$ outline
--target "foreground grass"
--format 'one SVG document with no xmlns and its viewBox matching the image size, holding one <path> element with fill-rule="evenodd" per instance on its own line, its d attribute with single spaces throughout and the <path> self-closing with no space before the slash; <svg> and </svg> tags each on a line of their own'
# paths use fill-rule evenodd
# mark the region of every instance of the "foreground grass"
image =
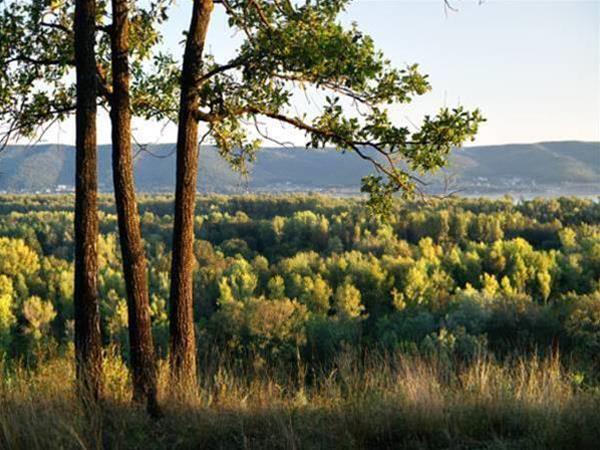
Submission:
<svg viewBox="0 0 600 450">
<path fill-rule="evenodd" d="M 70 358 L 56 358 L 39 365 L 35 371 L 6 370 L 0 386 L 0 448 L 13 449 L 77 448 L 144 449 L 180 448 L 237 449 L 250 448 L 263 449 L 408 448 L 413 449 L 450 448 L 525 449 L 530 448 L 597 449 L 600 442 L 600 394 L 594 389 L 577 387 L 576 379 L 555 360 L 528 359 L 506 364 L 483 360 L 456 369 L 437 360 L 412 359 L 401 357 L 372 357 L 364 364 L 346 355 L 337 361 L 336 368 L 318 373 L 300 369 L 290 378 L 264 368 L 251 374 L 221 363 L 201 373 L 199 392 L 187 392 L 183 398 L 170 392 L 165 367 L 161 368 L 161 400 L 165 416 L 156 422 L 148 418 L 143 409 L 129 404 L 129 380 L 126 369 L 118 358 L 108 357 L 105 366 L 105 402 L 94 410 L 85 410 L 75 396 L 73 387 L 74 371 Z"/>
</svg>

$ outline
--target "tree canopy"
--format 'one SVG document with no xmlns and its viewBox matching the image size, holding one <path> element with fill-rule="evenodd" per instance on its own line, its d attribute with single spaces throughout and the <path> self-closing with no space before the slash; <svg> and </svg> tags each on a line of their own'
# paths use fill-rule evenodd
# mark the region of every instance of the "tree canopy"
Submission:
<svg viewBox="0 0 600 450">
<path fill-rule="evenodd" d="M 61 0 L 33 0 L 25 2 L 8 0 L 0 4 L 0 34 L 4 37 L 0 43 L 0 63 L 3 67 L 0 77 L 0 146 L 5 146 L 11 139 L 28 138 L 36 142 L 52 124 L 63 121 L 75 112 L 75 62 L 73 25 L 74 3 Z M 131 2 L 130 50 L 133 74 L 141 72 L 143 66 L 152 55 L 152 51 L 162 40 L 157 26 L 167 18 L 166 11 L 169 0 L 156 0 L 140 6 L 139 2 Z M 110 1 L 99 0 L 96 7 L 97 17 L 96 25 L 97 35 L 97 79 L 99 87 L 98 105 L 106 107 L 111 96 L 110 45 Z"/>
<path fill-rule="evenodd" d="M 409 103 L 431 90 L 428 78 L 416 64 L 397 69 L 356 24 L 346 27 L 341 24 L 340 16 L 351 0 L 329 0 L 294 2 L 283 0 L 222 0 L 217 3 L 224 8 L 229 27 L 245 37 L 231 61 L 218 62 L 213 55 L 205 54 L 202 60 L 202 77 L 198 80 L 200 100 L 196 118 L 207 125 L 207 136 L 211 137 L 226 160 L 243 173 L 264 140 L 273 139 L 261 121 L 283 123 L 305 132 L 307 148 L 334 147 L 339 150 L 354 152 L 374 166 L 375 173 L 362 181 L 362 190 L 370 194 L 370 204 L 377 213 L 389 209 L 389 197 L 398 191 L 409 197 L 423 188 L 418 174 L 442 168 L 451 149 L 474 137 L 483 118 L 478 110 L 470 111 L 461 106 L 441 109 L 438 113 L 425 116 L 419 127 L 398 122 L 389 112 L 389 106 Z M 73 61 L 72 6 L 57 0 L 37 0 L 30 2 L 7 2 L 0 11 L 0 30 L 7 38 L 0 47 L 0 60 L 5 68 L 0 77 L 0 122 L 5 124 L 2 136 L 3 144 L 16 135 L 36 138 L 50 122 L 65 120 L 74 108 L 74 88 L 71 74 Z M 168 18 L 170 1 L 158 0 L 144 5 L 131 1 L 132 108 L 135 114 L 148 119 L 176 119 L 181 70 L 176 56 L 161 46 L 160 25 Z M 110 77 L 109 4 L 104 0 L 98 2 L 98 77 L 103 105 L 110 96 Z M 297 113 L 299 92 L 319 93 L 318 114 Z"/>
<path fill-rule="evenodd" d="M 346 0 L 330 0 L 301 2 L 253 0 L 232 1 L 222 0 L 229 26 L 243 34 L 244 40 L 233 59 L 223 63 L 217 63 L 212 55 L 206 55 L 200 91 L 200 108 L 196 117 L 208 125 L 208 132 L 228 162 L 244 171 L 246 161 L 252 161 L 263 140 L 271 138 L 259 123 L 259 118 L 287 124 L 306 133 L 307 147 L 316 148 L 332 146 L 341 151 L 353 151 L 373 165 L 377 173 L 363 180 L 362 189 L 371 195 L 371 205 L 379 212 L 389 205 L 389 194 L 399 191 L 408 196 L 419 190 L 421 181 L 414 175 L 441 168 L 445 163 L 451 149 L 474 137 L 483 118 L 478 110 L 469 111 L 460 106 L 453 109 L 443 108 L 435 115 L 425 117 L 419 129 L 411 130 L 409 124 L 396 124 L 388 110 L 389 105 L 406 104 L 432 89 L 426 77 L 415 63 L 399 70 L 378 50 L 370 37 L 360 31 L 357 23 L 348 28 L 341 26 L 339 15 L 350 2 Z M 146 117 L 168 117 L 177 111 L 170 103 L 177 78 L 172 60 L 162 57 L 155 62 L 159 73 L 171 73 L 172 79 L 163 78 L 163 86 L 146 106 Z M 298 91 L 320 92 L 325 98 L 318 115 L 295 114 Z M 148 74 L 149 80 L 156 80 L 156 75 Z"/>
</svg>

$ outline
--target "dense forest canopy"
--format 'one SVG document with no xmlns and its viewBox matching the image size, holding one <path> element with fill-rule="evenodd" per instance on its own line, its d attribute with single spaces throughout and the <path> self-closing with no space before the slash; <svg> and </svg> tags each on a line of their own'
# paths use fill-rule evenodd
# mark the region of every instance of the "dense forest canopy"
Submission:
<svg viewBox="0 0 600 450">
<path fill-rule="evenodd" d="M 248 362 L 257 360 L 294 362 L 296 358 L 322 365 L 344 348 L 376 348 L 414 353 L 441 352 L 451 358 L 468 359 L 486 352 L 500 356 L 522 352 L 559 350 L 570 357 L 594 366 L 600 343 L 600 205 L 597 201 L 569 198 L 516 202 L 512 200 L 450 199 L 423 204 L 418 202 L 397 202 L 390 220 L 385 223 L 369 216 L 359 200 L 308 196 L 278 197 L 210 197 L 199 198 L 195 224 L 195 322 L 200 353 L 222 351 Z M 72 199 L 68 196 L 3 196 L 0 204 L 0 353 L 5 360 L 25 358 L 31 364 L 51 353 L 67 351 L 73 338 L 73 266 Z M 172 197 L 143 197 L 140 206 L 148 262 L 153 331 L 157 350 L 164 356 L 168 348 L 168 302 Z M 114 207 L 109 197 L 100 197 L 99 282 L 104 343 L 127 355 L 127 314 Z"/>
</svg>

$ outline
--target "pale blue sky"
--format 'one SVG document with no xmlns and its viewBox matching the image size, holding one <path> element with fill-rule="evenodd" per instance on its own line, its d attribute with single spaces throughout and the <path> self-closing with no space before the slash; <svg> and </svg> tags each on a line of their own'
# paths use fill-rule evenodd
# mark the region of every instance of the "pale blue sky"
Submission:
<svg viewBox="0 0 600 450">
<path fill-rule="evenodd" d="M 487 118 L 474 144 L 494 144 L 551 140 L 600 140 L 600 1 L 543 1 L 539 0 L 513 1 L 489 0 L 483 2 L 460 0 L 452 2 L 460 11 L 445 13 L 442 0 L 355 0 L 342 19 L 348 23 L 355 21 L 363 31 L 371 35 L 390 60 L 398 66 L 417 62 L 429 76 L 434 90 L 409 107 L 392 108 L 396 120 L 418 123 L 423 114 L 435 112 L 440 106 L 464 105 L 469 108 L 479 107 Z M 208 48 L 221 62 L 232 56 L 241 38 L 228 29 L 222 12 L 217 4 L 208 41 Z M 179 0 L 164 31 L 166 43 L 173 51 L 181 53 L 182 32 L 189 24 L 190 0 Z M 176 139 L 174 126 L 161 131 L 159 127 L 137 121 L 135 125 L 135 135 L 142 142 L 172 142 Z M 271 127 L 270 131 L 279 138 L 304 143 L 304 137 L 289 130 Z M 111 141 L 107 119 L 102 117 L 99 140 L 104 143 Z M 72 136 L 71 124 L 63 124 L 61 139 L 64 143 Z M 52 133 L 45 140 L 52 141 Z"/>
</svg>

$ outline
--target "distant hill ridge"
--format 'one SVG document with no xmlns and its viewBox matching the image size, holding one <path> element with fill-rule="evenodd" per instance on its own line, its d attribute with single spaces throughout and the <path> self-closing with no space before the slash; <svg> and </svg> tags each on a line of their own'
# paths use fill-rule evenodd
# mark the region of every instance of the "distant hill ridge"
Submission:
<svg viewBox="0 0 600 450">
<path fill-rule="evenodd" d="M 567 185 L 576 185 L 587 191 L 600 193 L 600 142 L 561 141 L 526 144 L 468 147 L 453 152 L 449 165 L 443 172 L 430 179 L 432 190 L 439 189 L 451 179 L 452 187 L 469 192 L 495 192 L 558 188 Z M 334 150 L 308 150 L 304 148 L 262 148 L 248 178 L 244 180 L 229 168 L 214 147 L 203 146 L 201 152 L 198 187 L 201 192 L 213 192 L 230 193 L 243 191 L 276 192 L 299 190 L 358 191 L 361 177 L 373 172 L 370 165 L 350 152 L 343 154 Z M 74 147 L 54 144 L 31 146 L 9 146 L 0 155 L 0 192 L 52 192 L 71 189 L 74 184 Z M 174 144 L 148 145 L 147 151 L 139 151 L 135 161 L 137 188 L 145 192 L 173 192 L 175 177 Z M 110 146 L 99 146 L 99 187 L 106 192 L 112 189 L 110 162 Z"/>
</svg>

